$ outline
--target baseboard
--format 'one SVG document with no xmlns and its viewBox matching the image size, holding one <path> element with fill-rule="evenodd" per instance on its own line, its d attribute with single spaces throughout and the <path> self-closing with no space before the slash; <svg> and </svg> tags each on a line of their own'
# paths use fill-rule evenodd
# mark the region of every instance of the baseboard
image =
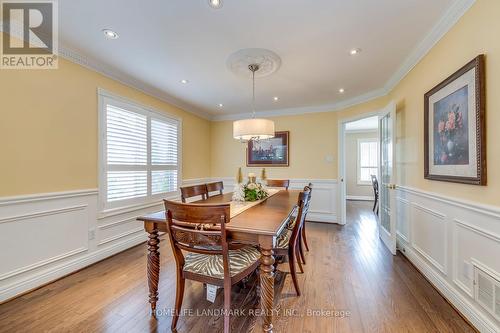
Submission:
<svg viewBox="0 0 500 333">
<path fill-rule="evenodd" d="M 335 214 L 321 213 L 308 212 L 307 217 L 307 221 L 310 222 L 333 223 L 337 223 L 337 218 Z"/>
<path fill-rule="evenodd" d="M 355 196 L 347 195 L 346 198 L 347 200 L 358 201 L 374 201 L 374 197 L 368 196 Z"/>
</svg>

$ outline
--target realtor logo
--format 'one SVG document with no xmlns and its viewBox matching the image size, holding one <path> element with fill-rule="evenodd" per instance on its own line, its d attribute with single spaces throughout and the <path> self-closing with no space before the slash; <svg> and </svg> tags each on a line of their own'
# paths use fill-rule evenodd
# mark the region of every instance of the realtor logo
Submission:
<svg viewBox="0 0 500 333">
<path fill-rule="evenodd" d="M 58 49 L 57 26 L 57 3 L 54 1 L 38 1 L 2 1 L 1 4 L 3 36 L 2 41 L 0 68 L 5 69 L 57 69 L 58 61 L 57 53 Z"/>
</svg>

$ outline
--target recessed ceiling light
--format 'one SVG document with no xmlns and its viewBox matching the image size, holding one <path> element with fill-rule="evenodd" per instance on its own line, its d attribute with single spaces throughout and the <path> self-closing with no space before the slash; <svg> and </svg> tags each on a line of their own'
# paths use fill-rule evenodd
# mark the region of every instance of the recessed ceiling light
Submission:
<svg viewBox="0 0 500 333">
<path fill-rule="evenodd" d="M 353 55 L 357 55 L 357 54 L 361 53 L 361 49 L 357 48 L 353 49 L 351 49 L 349 53 L 353 56 Z"/>
<path fill-rule="evenodd" d="M 280 98 L 276 96 L 274 97 L 273 98 L 274 101 L 278 101 L 279 99 Z"/>
<path fill-rule="evenodd" d="M 218 107 L 221 108 L 224 106 L 224 105 L 220 103 L 219 105 L 218 103 Z"/>
<path fill-rule="evenodd" d="M 344 93 L 345 92 L 344 88 L 340 88 L 339 91 L 339 93 Z"/>
<path fill-rule="evenodd" d="M 215 9 L 219 9 L 222 8 L 223 2 L 222 0 L 208 0 L 208 2 L 209 6 Z"/>
<path fill-rule="evenodd" d="M 180 81 L 182 84 L 186 84 L 190 82 L 189 81 L 185 79 L 183 79 Z"/>
<path fill-rule="evenodd" d="M 105 37 L 109 39 L 118 39 L 119 37 L 117 33 L 112 30 L 108 29 L 103 29 L 102 31 Z"/>
</svg>

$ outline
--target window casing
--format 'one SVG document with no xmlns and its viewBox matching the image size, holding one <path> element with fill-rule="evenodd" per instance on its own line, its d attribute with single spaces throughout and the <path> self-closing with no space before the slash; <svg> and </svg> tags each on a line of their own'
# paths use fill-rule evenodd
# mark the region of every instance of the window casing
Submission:
<svg viewBox="0 0 500 333">
<path fill-rule="evenodd" d="M 371 185 L 371 175 L 378 175 L 378 141 L 376 137 L 372 139 L 358 139 L 358 147 L 357 180 L 358 185 Z"/>
<path fill-rule="evenodd" d="M 165 113 L 156 111 L 99 89 L 99 167 L 100 207 L 102 212 L 117 209 L 156 203 L 163 198 L 177 196 L 179 184 L 181 178 L 181 120 Z"/>
</svg>

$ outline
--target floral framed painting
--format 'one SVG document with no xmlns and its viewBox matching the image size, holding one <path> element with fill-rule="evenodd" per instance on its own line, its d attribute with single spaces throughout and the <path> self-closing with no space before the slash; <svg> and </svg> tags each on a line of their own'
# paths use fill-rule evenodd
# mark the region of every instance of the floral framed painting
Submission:
<svg viewBox="0 0 500 333">
<path fill-rule="evenodd" d="M 425 156 L 424 175 L 425 179 L 479 185 L 486 185 L 486 150 L 485 115 L 485 92 L 484 55 L 479 55 L 444 81 L 425 94 L 424 100 L 425 106 L 424 115 L 425 131 L 424 144 Z"/>
<path fill-rule="evenodd" d="M 251 140 L 248 142 L 247 153 L 247 166 L 285 167 L 289 167 L 289 131 L 282 131 L 280 132 L 275 132 L 275 137 L 257 141 Z"/>
</svg>

